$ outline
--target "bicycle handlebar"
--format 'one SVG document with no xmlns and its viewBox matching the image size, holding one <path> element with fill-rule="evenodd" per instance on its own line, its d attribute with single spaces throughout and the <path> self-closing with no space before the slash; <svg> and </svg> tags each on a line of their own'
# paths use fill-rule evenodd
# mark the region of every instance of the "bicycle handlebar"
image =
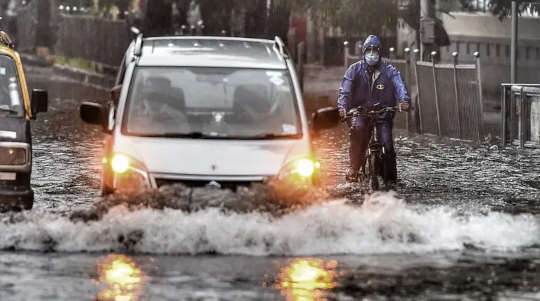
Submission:
<svg viewBox="0 0 540 301">
<path fill-rule="evenodd" d="M 373 116 L 381 114 L 387 112 L 394 112 L 397 110 L 399 110 L 399 106 L 387 107 L 381 108 L 383 109 L 376 110 L 372 108 L 370 109 L 360 106 L 359 106 L 350 110 L 342 120 L 346 120 L 354 117 L 363 116 Z"/>
</svg>

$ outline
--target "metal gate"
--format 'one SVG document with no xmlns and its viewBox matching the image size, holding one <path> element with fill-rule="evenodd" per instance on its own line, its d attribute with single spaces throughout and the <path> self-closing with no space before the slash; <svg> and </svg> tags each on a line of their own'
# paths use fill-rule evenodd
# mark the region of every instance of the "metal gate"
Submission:
<svg viewBox="0 0 540 301">
<path fill-rule="evenodd" d="M 420 122 L 419 133 L 427 133 L 456 138 L 480 141 L 483 135 L 483 116 L 481 84 L 479 54 L 475 53 L 477 64 L 436 64 L 432 62 L 416 62 L 415 70 L 418 92 L 418 107 Z"/>
<path fill-rule="evenodd" d="M 502 142 L 504 146 L 509 143 L 514 144 L 518 144 L 522 147 L 527 146 L 540 146 L 540 84 L 502 84 L 503 93 L 501 117 L 502 117 Z"/>
</svg>

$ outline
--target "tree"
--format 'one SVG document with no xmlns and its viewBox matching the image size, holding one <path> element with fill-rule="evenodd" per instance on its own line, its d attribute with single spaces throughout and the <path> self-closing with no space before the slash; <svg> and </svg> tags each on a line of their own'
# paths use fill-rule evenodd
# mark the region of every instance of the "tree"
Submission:
<svg viewBox="0 0 540 301">
<path fill-rule="evenodd" d="M 302 10 L 309 10 L 321 21 L 331 25 L 340 27 L 346 36 L 350 36 L 361 35 L 369 33 L 375 33 L 383 35 L 387 31 L 394 31 L 397 23 L 398 12 L 397 7 L 397 0 L 364 0 L 360 1 L 356 0 L 292 0 L 292 3 L 295 8 Z"/>
<path fill-rule="evenodd" d="M 235 0 L 222 0 L 218 1 L 212 0 L 199 0 L 198 2 L 200 7 L 201 17 L 204 23 L 204 33 L 210 35 L 219 35 L 224 30 L 229 32 L 230 28 L 231 13 L 233 8 L 238 5 Z M 237 2 L 243 2 L 242 0 Z"/>
<path fill-rule="evenodd" d="M 491 0 L 488 5 L 488 9 L 495 15 L 502 19 L 511 15 L 512 5 L 513 1 L 509 0 Z M 521 13 L 528 11 L 539 13 L 540 7 L 537 2 L 529 1 L 517 1 L 518 5 L 518 12 Z M 476 0 L 460 0 L 462 6 L 466 9 L 473 10 Z"/>
<path fill-rule="evenodd" d="M 143 30 L 144 34 L 149 36 L 160 35 L 166 35 L 172 33 L 172 0 L 161 0 L 158 2 L 147 3 L 145 13 L 143 25 Z"/>
</svg>

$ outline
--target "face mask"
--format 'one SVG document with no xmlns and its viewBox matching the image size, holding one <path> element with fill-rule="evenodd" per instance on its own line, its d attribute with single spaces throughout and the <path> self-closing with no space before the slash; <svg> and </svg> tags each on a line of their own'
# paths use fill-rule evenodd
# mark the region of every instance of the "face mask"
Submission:
<svg viewBox="0 0 540 301">
<path fill-rule="evenodd" d="M 378 63 L 379 59 L 379 55 L 377 54 L 366 54 L 365 57 L 366 63 L 371 66 L 372 66 Z"/>
</svg>

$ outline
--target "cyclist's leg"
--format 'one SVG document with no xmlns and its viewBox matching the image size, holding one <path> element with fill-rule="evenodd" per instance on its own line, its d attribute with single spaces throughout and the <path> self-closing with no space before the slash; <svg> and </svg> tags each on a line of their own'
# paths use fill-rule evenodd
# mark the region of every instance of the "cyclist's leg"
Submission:
<svg viewBox="0 0 540 301">
<path fill-rule="evenodd" d="M 393 119 L 378 119 L 377 122 L 377 130 L 379 141 L 383 145 L 384 149 L 383 159 L 384 163 L 384 175 L 383 177 L 385 182 L 395 183 L 397 181 L 397 177 L 396 156 L 394 147 L 392 131 L 393 123 Z"/>
<path fill-rule="evenodd" d="M 370 125 L 368 121 L 362 118 L 358 118 L 351 128 L 349 133 L 350 139 L 350 147 L 349 154 L 350 164 L 350 168 L 347 174 L 347 181 L 355 181 L 357 178 L 358 172 L 362 165 L 365 161 L 365 156 L 368 144 L 370 139 L 371 133 Z"/>
</svg>

